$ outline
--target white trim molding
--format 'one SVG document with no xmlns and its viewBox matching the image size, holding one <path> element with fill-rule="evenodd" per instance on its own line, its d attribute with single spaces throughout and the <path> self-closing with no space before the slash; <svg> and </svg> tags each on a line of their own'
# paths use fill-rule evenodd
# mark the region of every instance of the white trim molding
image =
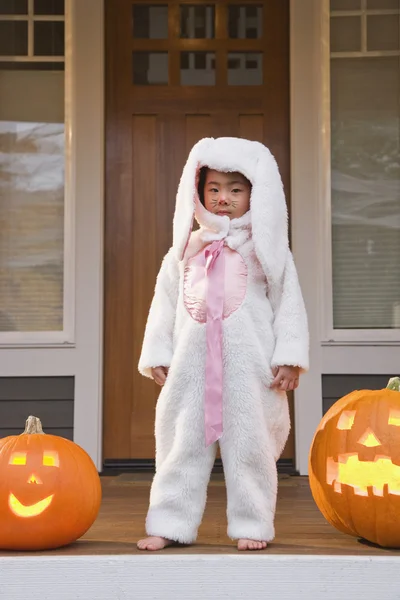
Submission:
<svg viewBox="0 0 400 600">
<path fill-rule="evenodd" d="M 65 0 L 66 17 L 65 22 L 65 112 L 65 187 L 64 234 L 64 304 L 63 325 L 66 336 L 64 343 L 75 343 L 75 328 L 76 308 L 75 304 L 76 288 L 76 272 L 75 268 L 76 262 L 76 182 L 75 178 L 76 172 L 76 134 L 77 130 L 76 115 L 74 108 L 74 92 L 73 81 L 74 67 L 73 62 L 74 42 L 72 17 L 73 13 L 73 0 Z"/>
<path fill-rule="evenodd" d="M 76 201 L 76 352 L 74 421 L 74 441 L 86 449 L 100 470 L 102 466 L 102 388 L 103 374 L 102 367 L 103 345 L 103 282 L 104 154 L 104 0 L 73 0 L 72 7 L 73 64 L 74 120 L 76 127 L 74 144 L 76 155 L 75 189 Z"/>
<path fill-rule="evenodd" d="M 322 64 L 320 59 L 321 21 L 321 0 L 291 0 L 290 11 L 291 19 L 291 181 L 292 247 L 307 310 L 310 334 L 310 371 L 301 377 L 300 385 L 295 394 L 295 420 L 296 466 L 301 475 L 308 473 L 308 455 L 312 438 L 322 416 L 321 355 L 320 339 L 321 289 L 319 278 L 322 269 L 320 248 L 323 244 L 323 233 L 320 226 L 320 200 L 323 194 L 322 166 L 321 162 L 323 138 L 321 134 L 322 121 L 321 116 L 321 98 Z"/>
</svg>

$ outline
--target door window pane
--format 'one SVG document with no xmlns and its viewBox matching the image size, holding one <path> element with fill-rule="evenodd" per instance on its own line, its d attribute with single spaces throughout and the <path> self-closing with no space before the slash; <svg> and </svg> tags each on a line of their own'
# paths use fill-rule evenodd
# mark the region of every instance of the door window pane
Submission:
<svg viewBox="0 0 400 600">
<path fill-rule="evenodd" d="M 211 52 L 182 52 L 181 55 L 180 65 L 181 71 L 181 85 L 198 86 L 212 86 L 216 84 L 215 63 L 215 54 Z"/>
<path fill-rule="evenodd" d="M 230 5 L 228 8 L 228 27 L 229 37 L 235 39 L 252 39 L 261 38 L 263 34 L 263 12 L 262 5 Z"/>
<path fill-rule="evenodd" d="M 228 85 L 237 86 L 262 85 L 263 81 L 263 55 L 259 52 L 252 52 L 248 53 L 238 52 L 236 53 L 228 53 Z"/>
<path fill-rule="evenodd" d="M 133 52 L 133 83 L 136 85 L 167 85 L 169 80 L 168 71 L 168 52 Z"/>
<path fill-rule="evenodd" d="M 180 37 L 186 39 L 207 39 L 214 38 L 215 34 L 214 22 L 215 16 L 215 11 L 214 6 L 210 5 L 203 6 L 201 5 L 182 5 L 180 8 Z"/>
<path fill-rule="evenodd" d="M 133 4 L 133 37 L 137 39 L 168 39 L 168 5 L 149 5 Z"/>
</svg>

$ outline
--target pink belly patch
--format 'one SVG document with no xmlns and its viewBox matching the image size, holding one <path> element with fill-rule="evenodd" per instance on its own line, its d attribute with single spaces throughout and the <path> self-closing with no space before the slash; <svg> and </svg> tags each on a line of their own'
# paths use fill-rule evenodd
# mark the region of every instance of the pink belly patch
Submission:
<svg viewBox="0 0 400 600">
<path fill-rule="evenodd" d="M 184 302 L 187 310 L 193 319 L 198 322 L 206 323 L 207 319 L 207 309 L 206 304 L 207 284 L 206 261 L 204 249 L 189 260 L 185 269 L 184 280 Z M 225 273 L 224 284 L 224 301 L 223 318 L 226 319 L 240 307 L 244 300 L 247 286 L 247 268 L 243 259 L 239 253 L 226 246 L 224 248 Z"/>
</svg>

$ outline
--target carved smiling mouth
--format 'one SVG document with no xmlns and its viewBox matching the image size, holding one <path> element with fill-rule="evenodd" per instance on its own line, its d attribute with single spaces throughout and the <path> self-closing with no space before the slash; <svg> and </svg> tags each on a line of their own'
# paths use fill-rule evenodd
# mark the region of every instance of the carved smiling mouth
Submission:
<svg viewBox="0 0 400 600">
<path fill-rule="evenodd" d="M 360 461 L 357 453 L 339 455 L 337 463 L 333 458 L 328 458 L 327 463 L 327 483 L 334 486 L 334 490 L 338 493 L 342 493 L 342 484 L 353 488 L 355 495 L 368 496 L 368 489 L 372 489 L 373 496 L 384 496 L 385 489 L 390 494 L 400 496 L 400 466 L 393 463 L 390 457 L 384 456 L 376 456 L 374 461 Z"/>
<path fill-rule="evenodd" d="M 9 498 L 9 506 L 12 512 L 17 516 L 26 518 L 27 517 L 34 517 L 39 515 L 45 511 L 50 505 L 52 501 L 54 494 L 53 494 L 34 504 L 26 506 L 21 503 L 11 492 Z"/>
</svg>

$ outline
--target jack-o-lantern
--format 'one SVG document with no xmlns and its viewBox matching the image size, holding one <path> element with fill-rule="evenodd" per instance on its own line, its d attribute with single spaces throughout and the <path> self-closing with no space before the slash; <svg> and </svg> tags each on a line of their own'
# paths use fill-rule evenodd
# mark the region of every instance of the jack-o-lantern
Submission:
<svg viewBox="0 0 400 600">
<path fill-rule="evenodd" d="M 315 434 L 309 456 L 309 481 L 314 500 L 327 521 L 342 532 L 361 538 L 384 547 L 400 547 L 400 378 L 392 378 L 386 389 L 354 391 L 336 402 L 325 414 Z"/>
<path fill-rule="evenodd" d="M 57 436 L 44 434 L 40 421 L 35 417 L 28 417 L 24 434 L 4 438 L 0 440 L 0 548 L 10 550 L 42 550 L 60 547 L 75 541 L 87 531 L 96 519 L 101 501 L 101 490 L 100 479 L 93 461 L 83 449 L 69 440 Z"/>
</svg>

